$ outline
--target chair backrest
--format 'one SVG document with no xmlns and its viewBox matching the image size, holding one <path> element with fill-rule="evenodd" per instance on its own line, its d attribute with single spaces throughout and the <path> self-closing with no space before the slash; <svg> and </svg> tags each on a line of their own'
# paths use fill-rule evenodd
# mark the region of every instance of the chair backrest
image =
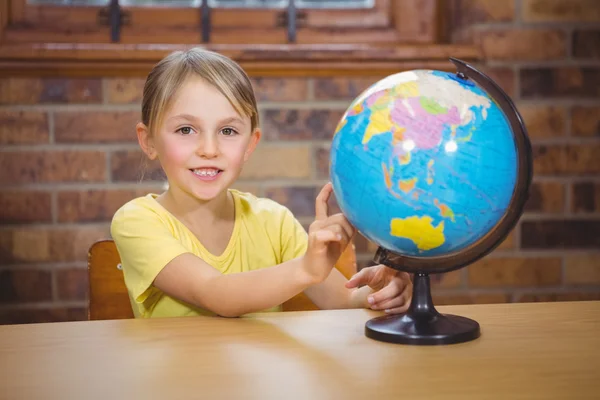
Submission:
<svg viewBox="0 0 600 400">
<path fill-rule="evenodd" d="M 88 255 L 89 304 L 88 311 L 88 320 L 122 319 L 133 318 L 134 316 L 130 302 L 127 289 L 125 285 L 120 262 L 120 257 L 115 244 L 113 240 L 102 240 L 93 244 L 89 250 Z"/>
<path fill-rule="evenodd" d="M 127 289 L 124 282 L 120 257 L 115 244 L 113 240 L 103 240 L 95 243 L 89 248 L 88 257 L 89 299 L 88 320 L 125 319 L 134 317 Z M 342 274 L 348 278 L 354 274 L 357 269 L 354 244 L 351 244 L 340 258 L 336 267 Z M 302 293 L 282 304 L 283 311 L 302 311 L 319 309 Z"/>
</svg>

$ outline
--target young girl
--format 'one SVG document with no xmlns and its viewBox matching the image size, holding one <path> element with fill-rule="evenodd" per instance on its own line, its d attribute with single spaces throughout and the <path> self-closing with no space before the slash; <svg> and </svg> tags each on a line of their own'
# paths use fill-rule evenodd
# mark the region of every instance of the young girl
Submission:
<svg viewBox="0 0 600 400">
<path fill-rule="evenodd" d="M 175 52 L 158 63 L 149 74 L 143 91 L 142 120 L 136 127 L 139 144 L 149 159 L 159 161 L 168 179 L 168 189 L 160 195 L 151 194 L 132 200 L 119 209 L 112 220 L 111 233 L 121 257 L 125 280 L 136 317 L 162 317 L 196 315 L 216 315 L 230 317 L 261 311 L 278 311 L 283 302 L 302 292 L 321 309 L 365 307 L 395 313 L 404 312 L 409 305 L 412 287 L 408 274 L 400 273 L 381 265 L 363 269 L 348 281 L 334 266 L 356 231 L 342 214 L 329 215 L 327 202 L 332 192 L 332 184 L 326 184 L 316 199 L 316 216 L 307 233 L 287 208 L 273 201 L 230 189 L 261 138 L 256 101 L 249 78 L 235 62 L 219 54 L 199 49 L 184 52 Z"/>
</svg>

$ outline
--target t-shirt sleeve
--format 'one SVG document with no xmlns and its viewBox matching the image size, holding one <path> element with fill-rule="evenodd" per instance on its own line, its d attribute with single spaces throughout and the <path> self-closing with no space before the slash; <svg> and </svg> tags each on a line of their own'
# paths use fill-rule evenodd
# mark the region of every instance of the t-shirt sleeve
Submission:
<svg viewBox="0 0 600 400">
<path fill-rule="evenodd" d="M 281 234 L 280 238 L 281 242 L 281 261 L 282 263 L 304 255 L 307 249 L 308 237 L 306 230 L 288 209 L 286 208 L 283 213 L 281 227 Z"/>
<path fill-rule="evenodd" d="M 182 254 L 190 252 L 173 235 L 170 231 L 167 224 L 152 210 L 139 207 L 129 207 L 125 206 L 116 212 L 111 224 L 111 235 L 114 240 L 120 256 L 123 269 L 125 282 L 132 298 L 139 303 L 143 303 L 151 293 L 153 281 L 162 269 L 172 260 Z"/>
</svg>

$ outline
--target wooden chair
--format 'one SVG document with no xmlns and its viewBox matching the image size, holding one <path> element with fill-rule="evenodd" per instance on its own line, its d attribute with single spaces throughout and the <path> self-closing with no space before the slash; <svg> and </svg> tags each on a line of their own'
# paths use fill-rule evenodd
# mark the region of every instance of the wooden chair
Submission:
<svg viewBox="0 0 600 400">
<path fill-rule="evenodd" d="M 103 240 L 94 243 L 89 249 L 88 256 L 89 296 L 88 320 L 125 319 L 134 317 L 130 301 L 123 277 L 120 257 L 115 244 L 113 240 Z M 347 278 L 351 277 L 357 270 L 354 244 L 351 244 L 341 257 L 336 268 L 342 272 Z M 301 293 L 283 304 L 283 311 L 293 311 L 314 310 L 319 309 L 305 295 Z"/>
</svg>

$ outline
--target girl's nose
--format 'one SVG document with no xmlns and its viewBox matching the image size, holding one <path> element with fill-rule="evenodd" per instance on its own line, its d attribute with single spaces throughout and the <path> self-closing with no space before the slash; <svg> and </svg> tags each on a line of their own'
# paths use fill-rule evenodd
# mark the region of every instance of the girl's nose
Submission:
<svg viewBox="0 0 600 400">
<path fill-rule="evenodd" d="M 219 154 L 219 150 L 217 138 L 212 135 L 204 135 L 199 144 L 197 150 L 198 155 L 205 158 L 214 158 Z"/>
</svg>

